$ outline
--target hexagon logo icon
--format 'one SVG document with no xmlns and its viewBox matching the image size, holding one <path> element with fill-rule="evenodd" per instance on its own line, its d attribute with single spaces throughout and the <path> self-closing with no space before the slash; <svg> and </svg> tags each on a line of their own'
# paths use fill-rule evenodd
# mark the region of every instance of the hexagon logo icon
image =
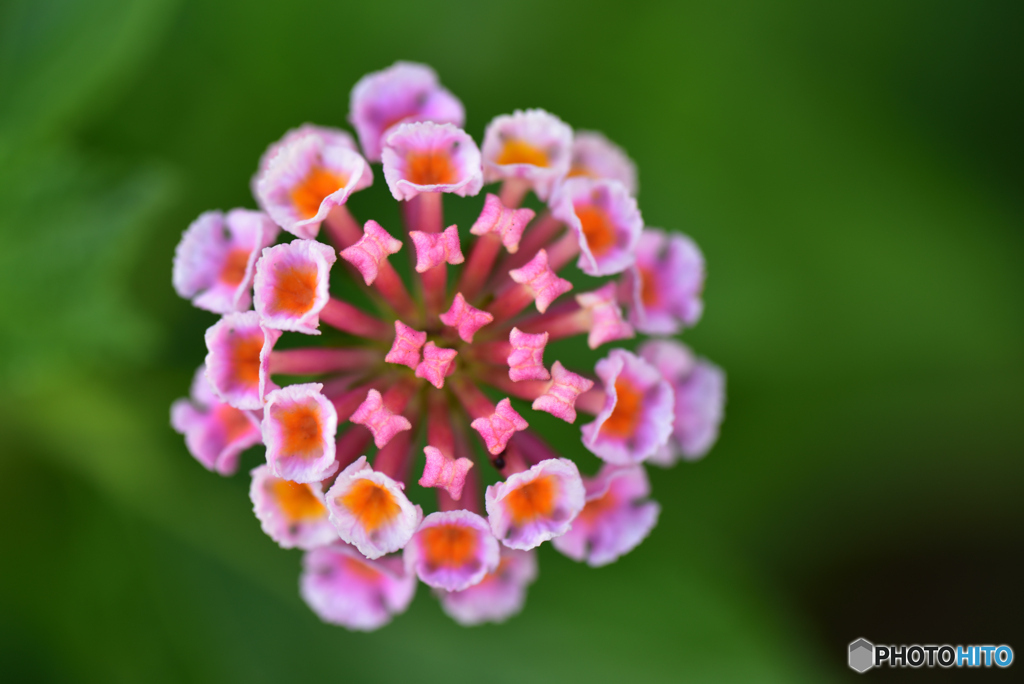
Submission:
<svg viewBox="0 0 1024 684">
<path fill-rule="evenodd" d="M 874 663 L 874 645 L 861 637 L 849 645 L 848 663 L 850 668 L 859 673 L 863 673 L 873 667 Z"/>
</svg>

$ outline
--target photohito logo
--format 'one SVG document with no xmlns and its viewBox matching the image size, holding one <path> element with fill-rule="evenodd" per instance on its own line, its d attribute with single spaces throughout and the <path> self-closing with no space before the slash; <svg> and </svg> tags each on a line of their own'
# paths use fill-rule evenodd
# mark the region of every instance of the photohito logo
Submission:
<svg viewBox="0 0 1024 684">
<path fill-rule="evenodd" d="M 1006 668 L 1013 663 L 1013 649 L 1006 645 L 993 646 L 987 645 L 952 646 L 948 645 L 875 645 L 861 637 L 848 645 L 848 666 L 859 673 L 884 665 L 891 667 L 933 667 L 937 665 L 944 668 L 954 667 L 993 667 Z"/>
</svg>

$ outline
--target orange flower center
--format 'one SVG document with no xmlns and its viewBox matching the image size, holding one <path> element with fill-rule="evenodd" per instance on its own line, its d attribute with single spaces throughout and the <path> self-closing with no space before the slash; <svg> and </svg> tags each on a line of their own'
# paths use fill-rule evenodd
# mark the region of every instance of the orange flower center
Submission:
<svg viewBox="0 0 1024 684">
<path fill-rule="evenodd" d="M 345 568 L 352 574 L 368 582 L 375 582 L 380 579 L 381 573 L 368 562 L 349 557 L 345 557 L 344 562 Z"/>
<path fill-rule="evenodd" d="M 641 281 L 641 299 L 644 304 L 650 306 L 656 305 L 659 299 L 659 294 L 653 269 L 638 267 Z"/>
<path fill-rule="evenodd" d="M 567 176 L 568 177 L 579 177 L 598 178 L 597 174 L 593 173 L 588 167 L 578 163 L 573 163 Z"/>
<path fill-rule="evenodd" d="M 436 185 L 451 184 L 457 182 L 457 173 L 451 161 L 450 155 L 444 151 L 431 151 L 424 153 L 412 153 L 407 156 L 407 179 L 416 185 Z"/>
<path fill-rule="evenodd" d="M 575 207 L 575 212 L 581 223 L 583 233 L 591 253 L 596 257 L 602 256 L 615 246 L 616 242 L 615 230 L 605 211 L 593 205 L 580 205 Z"/>
<path fill-rule="evenodd" d="M 615 499 L 610 490 L 600 497 L 587 502 L 577 518 L 585 523 L 593 522 L 597 518 L 605 512 L 614 507 L 615 503 Z"/>
<path fill-rule="evenodd" d="M 282 409 L 273 406 L 275 417 L 279 422 L 284 436 L 283 453 L 287 455 L 295 455 L 308 458 L 315 458 L 322 455 L 321 412 L 318 404 L 300 405 Z"/>
<path fill-rule="evenodd" d="M 235 337 L 230 343 L 231 351 L 231 375 L 230 382 L 237 386 L 250 386 L 258 384 L 260 367 L 260 353 L 264 342 L 262 332 L 248 335 Z"/>
<path fill-rule="evenodd" d="M 226 404 L 217 407 L 215 411 L 217 419 L 223 427 L 225 440 L 227 442 L 233 441 L 249 430 L 253 429 L 254 426 L 242 411 Z"/>
<path fill-rule="evenodd" d="M 244 279 L 250 252 L 244 248 L 237 248 L 230 251 L 227 257 L 219 275 L 220 280 L 225 284 L 231 286 L 237 286 Z"/>
<path fill-rule="evenodd" d="M 549 163 L 547 155 L 544 151 L 530 144 L 518 139 L 513 139 L 506 142 L 500 154 L 496 160 L 496 163 L 501 165 L 514 164 L 529 164 L 540 167 L 547 167 Z"/>
<path fill-rule="evenodd" d="M 268 308 L 271 314 L 283 313 L 299 315 L 306 313 L 311 307 L 316 296 L 317 270 L 313 264 L 302 264 L 298 265 L 281 265 L 276 268 L 276 280 L 273 298 Z"/>
<path fill-rule="evenodd" d="M 632 384 L 620 377 L 615 383 L 616 403 L 612 413 L 603 424 L 601 432 L 609 437 L 627 438 L 633 435 L 639 421 L 642 406 L 643 394 L 635 389 Z"/>
<path fill-rule="evenodd" d="M 473 560 L 477 545 L 476 536 L 473 531 L 461 525 L 449 524 L 443 524 L 424 529 L 422 535 L 426 564 L 432 568 L 436 567 L 457 568 L 461 567 Z"/>
<path fill-rule="evenodd" d="M 290 198 L 298 214 L 304 219 L 312 218 L 318 213 L 321 203 L 327 196 L 344 187 L 349 179 L 318 166 L 313 166 L 303 180 L 290 191 Z"/>
<path fill-rule="evenodd" d="M 514 523 L 520 525 L 538 518 L 547 517 L 552 513 L 557 492 L 557 484 L 552 476 L 542 476 L 517 488 L 508 494 L 505 501 Z"/>
<path fill-rule="evenodd" d="M 286 516 L 293 522 L 317 518 L 324 515 L 326 509 L 319 499 L 313 494 L 308 485 L 281 479 L 275 479 L 270 484 L 271 493 Z"/>
<path fill-rule="evenodd" d="M 367 532 L 372 532 L 394 519 L 400 512 L 400 507 L 391 494 L 383 487 L 368 479 L 358 479 L 347 493 L 340 498 L 340 503 L 352 513 Z"/>
</svg>

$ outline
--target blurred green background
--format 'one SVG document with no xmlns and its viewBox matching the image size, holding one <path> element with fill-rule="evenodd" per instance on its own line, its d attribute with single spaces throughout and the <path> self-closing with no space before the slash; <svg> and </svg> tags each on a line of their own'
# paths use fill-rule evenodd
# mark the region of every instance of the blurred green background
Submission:
<svg viewBox="0 0 1024 684">
<path fill-rule="evenodd" d="M 0 679 L 13 682 L 557 681 L 853 681 L 844 649 L 857 636 L 879 643 L 1008 643 L 1024 654 L 1022 572 L 1024 443 L 1024 88 L 1024 6 L 1017 2 L 555 2 L 478 3 L 5 0 L 0 7 Z M 168 426 L 168 409 L 204 356 L 202 332 L 215 319 L 174 296 L 169 279 L 173 248 L 187 223 L 205 209 L 254 205 L 247 184 L 264 147 L 299 122 L 344 125 L 350 88 L 360 76 L 400 59 L 429 62 L 467 106 L 467 130 L 479 140 L 490 117 L 519 107 L 544 106 L 577 127 L 603 130 L 640 164 L 640 204 L 648 224 L 686 231 L 700 243 L 710 264 L 704 321 L 684 339 L 729 372 L 729 403 L 721 440 L 706 461 L 652 474 L 664 515 L 654 534 L 633 553 L 600 571 L 577 565 L 545 547 L 525 612 L 503 626 L 459 629 L 422 586 L 410 611 L 380 632 L 364 636 L 321 624 L 297 597 L 298 552 L 284 552 L 263 535 L 250 510 L 247 472 L 261 457 L 252 450 L 235 478 L 221 479 L 202 470 Z M 394 211 L 379 175 L 376 187 L 356 198 L 361 217 Z M 877 678 L 962 679 L 978 672 L 872 671 Z"/>
</svg>

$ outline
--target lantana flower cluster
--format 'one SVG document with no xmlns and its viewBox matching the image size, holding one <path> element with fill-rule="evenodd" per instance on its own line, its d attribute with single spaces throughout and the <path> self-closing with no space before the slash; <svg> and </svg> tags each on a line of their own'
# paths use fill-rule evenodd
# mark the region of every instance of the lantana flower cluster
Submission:
<svg viewBox="0 0 1024 684">
<path fill-rule="evenodd" d="M 242 451 L 262 442 L 267 461 L 251 471 L 251 500 L 264 533 L 282 547 L 304 549 L 300 594 L 322 620 L 357 630 L 376 630 L 408 607 L 420 580 L 434 590 L 444 611 L 463 625 L 503 620 L 519 611 L 537 572 L 536 547 L 549 540 L 560 553 L 595 567 L 608 564 L 635 548 L 655 527 L 659 513 L 644 466 L 702 457 L 716 440 L 724 406 L 724 373 L 672 338 L 647 339 L 632 351 L 614 346 L 592 369 L 545 354 L 548 343 L 573 336 L 592 350 L 646 335 L 671 336 L 699 322 L 705 274 L 703 256 L 690 238 L 646 226 L 636 203 L 637 173 L 629 156 L 599 133 L 575 131 L 553 114 L 535 108 L 497 117 L 487 126 L 481 146 L 463 130 L 464 107 L 427 66 L 401 62 L 360 79 L 351 93 L 349 121 L 357 133 L 307 124 L 288 132 L 260 158 L 252 185 L 258 209 L 205 212 L 186 229 L 174 257 L 173 284 L 178 294 L 221 318 L 206 331 L 207 358 L 195 375 L 190 397 L 173 403 L 172 423 L 203 467 L 226 476 L 236 472 Z M 530 426 L 540 412 L 579 426 L 582 445 L 604 462 L 598 473 L 582 474 L 560 444 L 548 442 Z M 404 228 L 353 217 L 346 202 L 381 176 L 401 206 Z M 478 195 L 493 183 L 472 226 L 444 225 L 443 201 Z M 376 311 L 332 295 L 331 277 L 352 279 Z M 436 490 L 437 510 L 427 515 L 406 494 L 414 486 Z M 574 266 L 587 276 L 587 287 L 576 287 L 561 275 Z M 305 346 L 277 348 L 284 334 L 307 336 Z M 402 278 L 392 264 L 405 251 L 413 276 Z M 342 331 L 328 344 L 315 345 L 323 325 Z M 482 491 L 482 469 L 495 468 L 499 481 Z M 545 208 L 538 212 L 521 205 L 531 191 Z"/>
</svg>

